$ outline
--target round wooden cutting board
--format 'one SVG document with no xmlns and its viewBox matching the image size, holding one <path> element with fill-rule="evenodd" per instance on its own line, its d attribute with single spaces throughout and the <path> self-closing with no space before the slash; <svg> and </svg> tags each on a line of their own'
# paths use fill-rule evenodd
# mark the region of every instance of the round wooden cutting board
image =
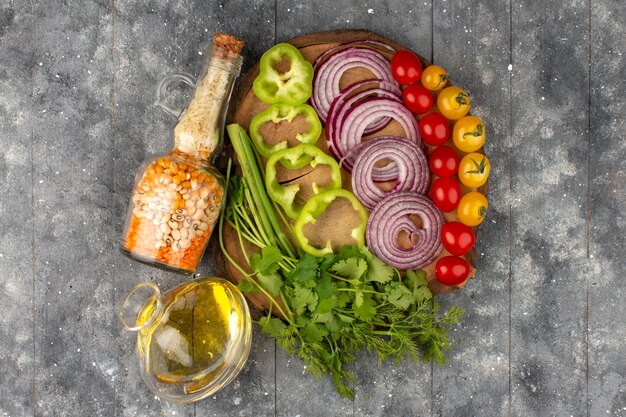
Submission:
<svg viewBox="0 0 626 417">
<path fill-rule="evenodd" d="M 349 204 L 339 200 L 330 205 L 326 212 L 319 218 L 315 225 L 306 225 L 305 232 L 313 244 L 324 245 L 329 238 L 337 247 L 352 243 L 352 239 L 349 235 L 351 229 L 359 223 L 359 219 Z M 312 63 L 323 52 L 341 43 L 364 40 L 374 40 L 382 42 L 396 49 L 410 49 L 370 31 L 355 31 L 349 30 L 309 34 L 297 37 L 287 42 L 297 47 L 305 58 Z M 239 81 L 232 96 L 228 118 L 228 123 L 238 123 L 248 131 L 252 117 L 269 106 L 257 98 L 252 91 L 252 84 L 259 72 L 258 62 Z M 297 197 L 300 202 L 306 201 L 311 195 L 311 185 L 314 181 L 319 185 L 324 185 L 328 180 L 327 167 L 322 166 L 315 169 L 307 167 L 297 170 L 284 169 L 278 164 L 278 178 L 281 183 L 300 184 L 300 191 Z M 268 143 L 276 143 L 289 138 L 295 138 L 296 133 L 306 131 L 307 127 L 305 122 L 296 118 L 292 123 L 266 124 L 261 131 Z M 224 232 L 225 245 L 231 256 L 242 266 L 247 266 L 235 232 L 225 221 Z M 445 286 L 436 281 L 434 272 L 436 260 L 450 254 L 444 249 L 432 263 L 423 268 L 427 273 L 431 289 L 435 293 L 446 293 L 464 286 L 466 282 L 454 287 Z M 214 247 L 217 260 L 217 272 L 227 276 L 232 282 L 238 283 L 244 276 L 222 256 L 219 247 Z M 359 80 L 372 78 L 372 74 L 367 70 L 357 68 L 350 70 L 343 75 L 339 86 L 343 88 Z M 393 120 L 386 128 L 370 136 L 392 135 L 405 136 L 403 128 Z M 265 310 L 269 305 L 269 301 L 263 295 L 245 295 L 258 309 Z M 473 247 L 465 256 L 472 266 L 471 279 L 475 273 L 475 251 Z M 343 187 L 351 191 L 351 175 L 342 170 Z M 323 132 L 316 144 L 327 153 L 325 135 Z M 455 212 L 443 214 L 446 221 L 459 220 Z M 391 59 L 393 53 L 387 50 L 369 46 Z M 420 56 L 424 68 L 432 64 Z M 487 184 L 478 190 L 487 195 Z M 463 193 L 474 190 L 460 185 Z M 298 143 L 295 139 L 289 139 L 290 147 Z M 454 147 L 451 139 L 446 145 Z M 478 232 L 478 227 L 473 227 L 474 232 Z M 250 245 L 248 252 L 254 250 Z M 434 148 L 429 146 L 429 152 Z"/>
</svg>

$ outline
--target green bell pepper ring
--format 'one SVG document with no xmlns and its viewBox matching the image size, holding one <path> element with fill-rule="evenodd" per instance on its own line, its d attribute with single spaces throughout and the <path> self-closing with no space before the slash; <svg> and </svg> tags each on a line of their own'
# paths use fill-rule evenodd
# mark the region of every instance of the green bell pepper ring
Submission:
<svg viewBox="0 0 626 417">
<path fill-rule="evenodd" d="M 265 52 L 262 56 L 260 62 L 260 72 L 253 84 L 253 91 L 259 99 L 269 104 L 280 102 L 294 105 L 305 103 L 312 94 L 313 66 L 303 58 L 298 49 L 288 43 L 279 43 Z M 289 62 L 289 69 L 281 74 L 275 66 L 285 59 Z"/>
<path fill-rule="evenodd" d="M 304 234 L 304 226 L 309 223 L 315 223 L 318 217 L 320 217 L 332 202 L 338 198 L 346 198 L 350 203 L 361 219 L 361 223 L 351 230 L 351 236 L 359 247 L 365 246 L 365 234 L 368 217 L 366 210 L 351 192 L 343 189 L 337 189 L 314 195 L 304 206 L 300 215 L 297 219 L 294 226 L 294 235 L 302 250 L 314 256 L 320 257 L 333 252 L 330 240 L 328 240 L 324 248 L 318 248 L 309 244 L 309 240 Z"/>
<path fill-rule="evenodd" d="M 257 151 L 263 156 L 269 158 L 273 153 L 288 148 L 288 142 L 285 140 L 273 145 L 268 145 L 265 141 L 260 131 L 262 126 L 266 123 L 271 122 L 276 124 L 286 120 L 290 124 L 297 116 L 302 115 L 307 123 L 309 128 L 306 132 L 296 134 L 296 138 L 300 143 L 315 144 L 321 134 L 322 130 L 321 123 L 314 109 L 310 106 L 306 104 L 296 105 L 292 105 L 281 103 L 277 103 L 272 105 L 265 110 L 257 114 L 252 120 L 250 126 L 250 135 Z"/>
<path fill-rule="evenodd" d="M 301 168 L 309 164 L 314 168 L 320 165 L 326 165 L 330 167 L 330 180 L 329 184 L 323 187 L 319 187 L 314 181 L 312 184 L 313 193 L 317 194 L 332 190 L 340 189 L 342 184 L 340 168 L 337 162 L 330 156 L 326 154 L 314 145 L 308 144 L 302 144 L 295 147 L 281 150 L 273 154 L 269 159 L 266 166 L 265 177 L 265 182 L 267 191 L 272 200 L 281 206 L 285 212 L 290 218 L 294 219 L 298 218 L 303 207 L 295 201 L 297 193 L 300 189 L 300 184 L 286 185 L 286 186 L 279 184 L 276 174 L 277 164 L 280 163 L 284 166 L 289 165 L 290 169 L 296 169 Z"/>
</svg>

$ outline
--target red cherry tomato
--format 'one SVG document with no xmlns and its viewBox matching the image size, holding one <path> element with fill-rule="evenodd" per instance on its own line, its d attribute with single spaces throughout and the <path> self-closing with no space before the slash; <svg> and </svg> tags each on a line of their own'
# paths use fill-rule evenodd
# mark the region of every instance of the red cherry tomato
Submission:
<svg viewBox="0 0 626 417">
<path fill-rule="evenodd" d="M 445 285 L 458 285 L 467 279 L 470 273 L 470 266 L 468 261 L 462 258 L 455 256 L 445 256 L 437 261 L 435 269 L 435 274 L 438 281 Z"/>
<path fill-rule="evenodd" d="M 406 50 L 399 50 L 394 55 L 391 61 L 391 70 L 393 76 L 398 83 L 406 85 L 408 84 L 412 84 L 420 80 L 422 72 L 422 66 L 420 60 L 413 52 Z"/>
<path fill-rule="evenodd" d="M 448 139 L 450 135 L 450 128 L 447 119 L 442 114 L 435 112 L 425 115 L 419 122 L 419 132 L 423 140 L 430 145 L 437 146 L 444 144 Z"/>
<path fill-rule="evenodd" d="M 429 165 L 432 173 L 440 177 L 451 177 L 457 173 L 459 166 L 459 159 L 458 155 L 454 149 L 448 146 L 442 145 L 433 150 L 429 158 Z"/>
<path fill-rule="evenodd" d="M 450 212 L 456 209 L 461 199 L 461 191 L 458 182 L 453 178 L 439 178 L 432 183 L 431 190 L 432 200 L 439 209 L 444 212 Z"/>
<path fill-rule="evenodd" d="M 422 114 L 427 112 L 432 107 L 434 100 L 430 91 L 420 84 L 411 84 L 403 90 L 403 100 L 406 107 L 412 112 L 416 114 Z"/>
<path fill-rule="evenodd" d="M 461 256 L 468 252 L 475 244 L 475 236 L 470 227 L 460 222 L 448 222 L 443 225 L 441 232 L 441 240 L 446 250 L 453 255 Z"/>
</svg>

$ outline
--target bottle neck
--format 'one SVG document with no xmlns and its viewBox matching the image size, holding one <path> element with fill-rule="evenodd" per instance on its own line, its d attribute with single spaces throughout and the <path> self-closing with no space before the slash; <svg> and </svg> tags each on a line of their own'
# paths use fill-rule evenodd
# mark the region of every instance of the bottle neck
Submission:
<svg viewBox="0 0 626 417">
<path fill-rule="evenodd" d="M 224 125 L 229 102 L 235 80 L 241 70 L 242 56 L 214 46 L 206 63 L 206 68 L 198 80 L 192 100 L 181 116 L 174 130 L 175 149 L 200 159 L 207 159 L 212 160 L 220 151 L 223 143 Z"/>
</svg>

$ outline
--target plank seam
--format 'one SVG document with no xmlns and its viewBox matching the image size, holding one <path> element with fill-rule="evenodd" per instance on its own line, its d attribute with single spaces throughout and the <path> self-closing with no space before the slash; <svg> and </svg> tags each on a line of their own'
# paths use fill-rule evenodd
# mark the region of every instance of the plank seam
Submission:
<svg viewBox="0 0 626 417">
<path fill-rule="evenodd" d="M 509 308 L 508 327 L 508 406 L 507 415 L 512 416 L 512 368 L 511 363 L 512 357 L 511 353 L 512 341 L 512 206 L 509 202 L 508 213 L 508 233 L 509 255 L 508 288 L 508 304 Z M 513 65 L 513 33 L 512 29 L 513 23 L 513 0 L 509 0 L 509 64 Z M 509 112 L 509 127 L 508 132 L 510 141 L 513 131 L 512 87 L 512 82 L 513 72 L 509 70 L 509 86 L 508 90 Z M 507 162 L 509 173 L 509 196 L 512 196 L 512 165 L 510 159 L 510 154 L 507 154 Z"/>
<path fill-rule="evenodd" d="M 111 0 L 110 7 L 111 5 L 111 92 L 111 121 L 110 125 L 111 133 L 111 152 L 112 158 L 115 158 L 116 151 L 115 130 L 115 118 L 116 114 L 115 110 L 116 106 L 115 93 L 116 70 L 115 51 L 115 36 L 116 14 L 116 9 L 115 0 Z M 113 194 L 115 194 L 115 161 L 113 160 L 110 167 L 110 170 L 112 189 Z M 117 415 L 118 396 L 116 390 L 114 390 L 113 395 L 114 415 Z M 111 310 L 115 313 L 115 292 L 113 292 Z M 112 317 L 116 317 L 114 313 Z"/>
<path fill-rule="evenodd" d="M 37 401 L 36 368 L 37 354 L 37 334 L 36 330 L 37 326 L 36 284 L 36 250 L 35 227 L 35 199 L 34 192 L 35 188 L 34 161 L 35 148 L 34 141 L 35 133 L 33 124 L 31 124 L 30 132 L 31 146 L 30 164 L 31 184 L 31 259 L 32 281 L 32 297 L 33 319 L 32 332 L 33 330 L 33 373 L 32 380 L 33 394 L 32 415 L 34 417 L 36 413 Z M 33 58 L 30 63 L 31 67 L 31 109 L 30 114 L 34 114 L 35 100 L 35 74 L 34 57 L 35 53 L 33 48 L 32 52 Z M 31 42 L 34 42 L 36 34 L 35 15 L 35 8 L 34 1 L 31 0 L 30 7 L 32 28 L 31 33 Z"/>
<path fill-rule="evenodd" d="M 591 93 L 592 46 L 591 41 L 592 32 L 591 19 L 591 13 L 592 9 L 591 4 L 592 0 L 588 0 L 588 72 L 587 81 L 588 93 L 587 126 L 587 172 L 588 176 L 587 189 L 586 249 L 586 256 L 589 261 L 590 257 L 590 238 L 591 206 L 591 113 L 592 98 Z M 586 415 L 590 417 L 590 409 L 589 405 L 590 401 L 589 392 L 589 278 L 587 273 L 586 286 L 585 325 L 585 361 Z M 587 261 L 587 268 L 589 267 Z"/>
</svg>

